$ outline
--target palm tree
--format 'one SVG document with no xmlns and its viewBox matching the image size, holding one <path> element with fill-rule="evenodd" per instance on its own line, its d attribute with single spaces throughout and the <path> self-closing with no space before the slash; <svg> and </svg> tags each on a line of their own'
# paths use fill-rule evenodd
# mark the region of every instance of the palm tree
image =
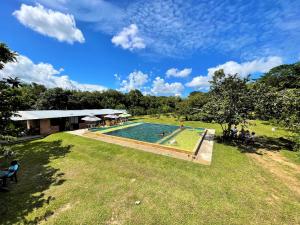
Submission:
<svg viewBox="0 0 300 225">
<path fill-rule="evenodd" d="M 9 76 L 9 77 L 5 79 L 6 82 L 10 85 L 11 85 L 12 88 L 19 88 L 17 87 L 21 86 L 21 80 L 17 77 L 14 78 Z"/>
<path fill-rule="evenodd" d="M 6 44 L 2 43 L 0 43 L 0 70 L 3 69 L 5 64 L 9 62 L 14 62 L 18 59 L 16 59 L 17 55 L 17 53 L 12 51 L 8 48 Z"/>
</svg>

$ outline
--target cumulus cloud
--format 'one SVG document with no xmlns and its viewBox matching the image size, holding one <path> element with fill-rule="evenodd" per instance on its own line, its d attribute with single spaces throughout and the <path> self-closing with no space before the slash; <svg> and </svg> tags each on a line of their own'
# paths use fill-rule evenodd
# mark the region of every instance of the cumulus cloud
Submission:
<svg viewBox="0 0 300 225">
<path fill-rule="evenodd" d="M 146 47 L 146 44 L 145 44 L 143 39 L 139 36 L 138 32 L 139 32 L 138 28 L 136 24 L 131 24 L 130 26 L 126 27 L 124 27 L 122 31 L 116 35 L 111 39 L 112 43 L 116 45 L 116 46 L 120 46 L 124 49 L 128 49 L 132 51 L 132 50 L 137 49 L 142 49 Z"/>
<path fill-rule="evenodd" d="M 25 56 L 19 55 L 17 58 L 17 62 L 9 63 L 5 64 L 5 67 L 0 72 L 0 78 L 4 78 L 8 76 L 17 76 L 23 81 L 27 83 L 31 83 L 33 82 L 44 85 L 50 88 L 59 87 L 65 89 L 75 90 L 90 91 L 102 91 L 106 89 L 106 87 L 99 85 L 89 84 L 85 84 L 72 80 L 66 75 L 62 75 L 63 69 L 55 69 L 52 64 L 44 63 L 40 63 L 36 64 L 29 59 L 29 58 Z"/>
<path fill-rule="evenodd" d="M 191 82 L 186 83 L 186 86 L 189 87 L 196 88 L 200 90 L 207 90 L 210 85 L 209 83 L 210 77 L 208 76 L 197 76 L 193 78 Z"/>
<path fill-rule="evenodd" d="M 209 86 L 209 82 L 214 74 L 214 72 L 218 70 L 223 69 L 225 74 L 238 74 L 242 77 L 244 77 L 250 74 L 257 73 L 265 73 L 267 72 L 274 67 L 275 67 L 284 63 L 281 57 L 275 56 L 271 56 L 271 57 L 256 59 L 256 60 L 240 63 L 238 63 L 234 61 L 229 61 L 221 65 L 214 67 L 208 69 L 208 74 L 205 76 L 197 76 L 193 78 L 190 82 L 186 83 L 186 86 L 189 87 L 200 89 L 207 89 Z"/>
<path fill-rule="evenodd" d="M 168 83 L 164 81 L 165 80 L 159 77 L 156 77 L 153 81 L 151 90 L 151 94 L 158 95 L 169 95 L 180 96 L 184 89 L 184 87 L 181 82 Z"/>
<path fill-rule="evenodd" d="M 65 14 L 60 12 L 49 9 L 44 8 L 42 5 L 38 4 L 36 6 L 32 6 L 24 4 L 22 4 L 19 10 L 14 11 L 13 15 L 25 26 L 39 33 L 50 37 L 55 38 L 61 42 L 65 41 L 71 44 L 75 42 L 83 43 L 85 40 L 83 35 L 81 31 L 76 26 L 75 20 L 72 14 Z"/>
<path fill-rule="evenodd" d="M 144 85 L 148 82 L 148 74 L 146 74 L 140 71 L 135 71 L 131 73 L 130 73 L 127 78 L 126 80 L 122 80 L 121 82 L 121 86 L 120 91 L 127 92 L 128 92 L 131 90 L 138 89 L 142 89 Z"/>
<path fill-rule="evenodd" d="M 208 76 L 212 76 L 216 70 L 223 69 L 225 73 L 226 74 L 233 74 L 237 73 L 241 76 L 244 77 L 250 74 L 259 72 L 262 73 L 268 72 L 270 69 L 276 66 L 283 64 L 283 61 L 281 57 L 275 56 L 270 57 L 262 58 L 251 61 L 240 63 L 240 64 L 234 61 L 229 61 L 221 65 L 211 68 L 208 69 Z"/>
<path fill-rule="evenodd" d="M 192 68 L 186 68 L 182 70 L 178 70 L 177 68 L 170 68 L 170 69 L 166 71 L 167 78 L 168 77 L 186 77 L 190 75 L 192 71 Z"/>
<path fill-rule="evenodd" d="M 110 35 L 114 35 L 118 31 L 129 24 L 128 17 L 124 9 L 110 1 L 100 0 L 31 0 L 36 1 L 50 8 L 58 10 L 62 12 L 69 13 L 73 14 L 77 20 L 85 22 L 92 24 L 94 29 L 105 33 Z"/>
</svg>

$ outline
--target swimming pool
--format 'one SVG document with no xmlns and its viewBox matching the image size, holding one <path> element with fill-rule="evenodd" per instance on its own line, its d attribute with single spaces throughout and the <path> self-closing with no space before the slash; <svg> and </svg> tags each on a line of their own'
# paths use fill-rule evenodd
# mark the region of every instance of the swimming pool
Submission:
<svg viewBox="0 0 300 225">
<path fill-rule="evenodd" d="M 179 129 L 179 126 L 161 124 L 147 123 L 141 123 L 141 124 L 131 127 L 124 128 L 122 129 L 109 132 L 107 132 L 104 134 L 115 136 L 127 138 L 141 141 L 155 143 L 174 132 L 175 130 Z"/>
</svg>

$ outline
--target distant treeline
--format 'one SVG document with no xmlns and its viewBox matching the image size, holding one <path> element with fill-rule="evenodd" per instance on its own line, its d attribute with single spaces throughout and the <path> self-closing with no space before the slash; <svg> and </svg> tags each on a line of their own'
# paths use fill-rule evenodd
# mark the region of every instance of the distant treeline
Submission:
<svg viewBox="0 0 300 225">
<path fill-rule="evenodd" d="M 87 92 L 71 90 L 65 90 L 61 88 L 47 88 L 42 85 L 33 83 L 29 84 L 22 83 L 20 79 L 11 77 L 0 80 L 0 128 L 3 134 L 8 134 L 15 130 L 9 118 L 18 110 L 49 110 L 94 109 L 108 108 L 117 109 L 125 109 L 133 115 L 146 115 L 172 114 L 179 119 L 192 120 L 199 120 L 219 123 L 224 130 L 224 134 L 226 134 L 226 130 L 223 124 L 227 124 L 227 131 L 233 125 L 242 123 L 249 119 L 254 119 L 271 120 L 298 134 L 294 139 L 300 145 L 300 63 L 288 65 L 283 65 L 273 68 L 259 79 L 254 81 L 247 78 L 242 78 L 237 74 L 229 75 L 225 75 L 223 70 L 217 71 L 212 78 L 211 89 L 205 93 L 196 91 L 191 93 L 185 98 L 170 96 L 152 96 L 144 95 L 138 90 L 132 90 L 127 93 L 123 93 L 116 90 L 109 90 L 101 92 Z"/>
<path fill-rule="evenodd" d="M 61 88 L 47 88 L 44 86 L 36 83 L 28 84 L 23 83 L 17 78 L 9 78 L 5 80 L 9 85 L 15 89 L 15 94 L 18 99 L 17 110 L 27 110 L 76 109 L 98 109 L 102 108 L 125 109 L 134 115 L 173 113 L 179 116 L 183 116 L 188 120 L 205 120 L 202 114 L 196 110 L 202 108 L 210 99 L 210 91 L 206 93 L 196 91 L 191 93 L 185 98 L 170 96 L 152 96 L 144 95 L 138 90 L 132 90 L 126 94 L 112 89 L 101 92 L 96 91 L 92 92 L 77 91 L 71 90 L 65 90 Z M 300 63 L 288 65 L 282 65 L 274 68 L 257 80 L 249 83 L 249 86 L 258 92 L 259 100 L 263 105 L 259 106 L 255 111 L 255 117 L 263 119 L 271 119 L 277 116 L 273 109 L 276 98 L 293 93 L 297 96 L 300 89 Z M 288 100 L 292 96 L 286 96 Z"/>
</svg>

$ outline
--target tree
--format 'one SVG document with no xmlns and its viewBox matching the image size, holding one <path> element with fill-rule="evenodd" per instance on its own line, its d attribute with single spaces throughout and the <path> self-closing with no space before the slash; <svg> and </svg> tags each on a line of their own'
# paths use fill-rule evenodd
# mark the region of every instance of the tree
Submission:
<svg viewBox="0 0 300 225">
<path fill-rule="evenodd" d="M 283 65 L 276 67 L 272 69 L 267 73 L 262 76 L 253 86 L 253 90 L 255 91 L 255 112 L 257 117 L 261 119 L 267 120 L 271 120 L 280 125 L 291 131 L 295 134 L 292 138 L 294 139 L 295 145 L 295 150 L 300 150 L 300 63 L 296 63 L 289 65 Z"/>
<path fill-rule="evenodd" d="M 189 115 L 191 115 L 191 112 L 192 110 L 189 105 L 187 100 L 183 101 L 181 101 L 176 104 L 175 113 L 177 118 L 179 118 L 183 116 L 187 120 Z"/>
<path fill-rule="evenodd" d="M 5 81 L 1 81 L 3 82 L 0 82 L 0 103 L 1 101 L 0 108 L 0 135 L 10 135 L 13 131 L 11 126 L 10 128 L 11 122 L 11 116 L 13 116 L 15 112 L 18 108 L 19 102 L 16 94 L 16 90 L 11 88 Z"/>
<path fill-rule="evenodd" d="M 0 70 L 2 70 L 3 69 L 5 64 L 9 62 L 15 62 L 16 60 L 17 54 L 9 49 L 6 44 L 2 43 L 0 43 Z"/>
<path fill-rule="evenodd" d="M 209 100 L 209 93 L 198 92 L 194 91 L 195 92 L 191 92 L 186 101 L 187 103 L 187 109 L 185 109 L 189 112 L 186 117 L 187 120 L 204 120 L 206 119 L 201 117 L 201 113 L 199 111 Z M 196 109 L 197 109 L 199 110 L 195 110 Z"/>
<path fill-rule="evenodd" d="M 249 77 L 241 78 L 238 74 L 230 75 L 232 74 L 226 75 L 223 70 L 220 70 L 215 72 L 211 82 L 210 97 L 209 102 L 204 105 L 201 111 L 203 115 L 220 124 L 222 128 L 224 138 L 229 138 L 230 132 L 232 125 L 245 124 L 251 113 L 253 109 L 252 99 L 251 95 L 251 91 L 247 85 L 248 80 L 249 82 Z"/>
<path fill-rule="evenodd" d="M 18 100 L 16 92 L 17 91 L 10 87 L 6 80 L 2 80 L 0 83 L 0 135 L 7 135 L 11 134 L 12 130 L 10 126 L 11 122 L 10 119 L 18 108 Z M 16 58 L 17 54 L 11 51 L 5 44 L 1 43 L 0 44 L 0 70 L 4 68 L 5 63 L 10 62 L 16 61 Z"/>
<path fill-rule="evenodd" d="M 19 88 L 17 87 L 21 86 L 21 82 L 19 78 L 18 77 L 14 77 L 14 78 L 10 76 L 7 78 L 5 78 L 5 79 L 7 83 L 7 84 L 11 85 L 12 88 Z"/>
<path fill-rule="evenodd" d="M 281 65 L 273 68 L 268 72 L 261 77 L 258 81 L 258 83 L 263 83 L 267 85 L 268 86 L 276 88 L 278 90 L 288 89 L 295 88 L 300 88 L 300 62 L 297 63 L 288 65 Z"/>
<path fill-rule="evenodd" d="M 20 91 L 20 102 L 19 109 L 22 110 L 30 110 L 36 109 L 36 106 L 38 99 L 42 98 L 40 96 L 46 91 L 46 87 L 45 86 L 34 83 L 30 84 L 26 84 L 22 83 L 20 87 L 18 88 Z"/>
<path fill-rule="evenodd" d="M 141 100 L 142 102 L 143 94 L 142 95 L 141 91 L 137 90 L 132 90 L 125 96 L 127 96 L 127 100 L 128 104 L 134 107 L 136 106 L 140 106 Z"/>
<path fill-rule="evenodd" d="M 54 89 L 49 89 L 43 93 L 40 97 L 40 99 L 38 99 L 37 106 L 38 109 L 57 110 L 61 110 L 66 109 L 68 108 L 69 96 L 71 95 L 71 91 L 67 90 L 63 90 L 62 88 L 52 88 Z"/>
</svg>

